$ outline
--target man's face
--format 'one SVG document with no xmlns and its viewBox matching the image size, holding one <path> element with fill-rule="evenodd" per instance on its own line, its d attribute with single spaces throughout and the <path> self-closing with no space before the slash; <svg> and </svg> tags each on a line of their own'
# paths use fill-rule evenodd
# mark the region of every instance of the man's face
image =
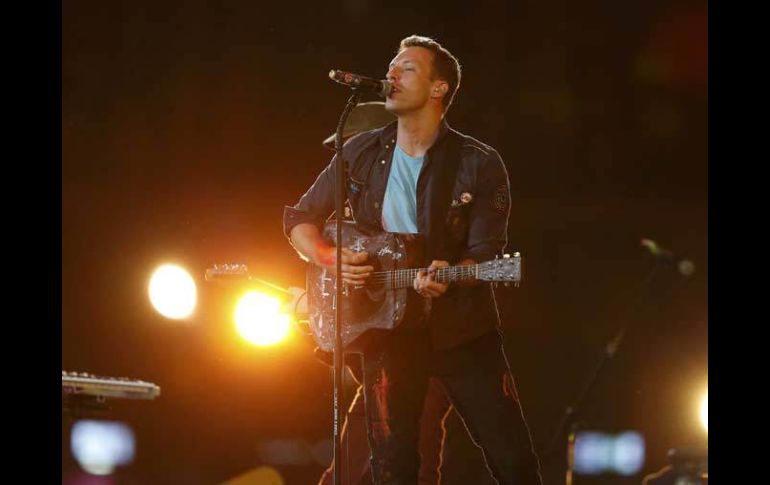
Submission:
<svg viewBox="0 0 770 485">
<path fill-rule="evenodd" d="M 386 76 L 393 84 L 392 93 L 386 98 L 385 105 L 387 110 L 397 115 L 403 114 L 423 108 L 431 98 L 436 98 L 440 101 L 442 92 L 439 88 L 447 82 L 432 79 L 433 71 L 433 52 L 425 48 L 419 47 L 409 47 L 400 51 L 391 62 Z"/>
</svg>

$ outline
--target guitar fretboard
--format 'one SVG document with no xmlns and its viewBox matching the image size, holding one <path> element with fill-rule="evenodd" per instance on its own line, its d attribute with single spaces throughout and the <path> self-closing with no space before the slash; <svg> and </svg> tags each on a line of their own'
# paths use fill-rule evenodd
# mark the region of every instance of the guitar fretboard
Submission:
<svg viewBox="0 0 770 485">
<path fill-rule="evenodd" d="M 428 272 L 428 268 L 410 268 L 408 269 L 378 272 L 374 272 L 366 281 L 365 286 L 384 286 L 389 289 L 412 288 L 414 280 L 419 272 L 424 271 Z M 446 267 L 437 269 L 434 279 L 441 283 L 446 283 L 458 281 L 467 281 L 476 279 L 478 265 L 465 265 Z"/>
</svg>

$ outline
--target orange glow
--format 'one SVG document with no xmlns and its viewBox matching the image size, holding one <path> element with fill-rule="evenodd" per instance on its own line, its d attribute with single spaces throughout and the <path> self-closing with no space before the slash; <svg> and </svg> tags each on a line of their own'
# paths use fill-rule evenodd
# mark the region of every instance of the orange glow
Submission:
<svg viewBox="0 0 770 485">
<path fill-rule="evenodd" d="M 272 485 L 284 485 L 285 482 L 279 471 L 272 467 L 264 465 L 248 471 L 222 483 L 221 485 L 251 485 L 255 484 Z"/>
<path fill-rule="evenodd" d="M 289 335 L 291 328 L 291 320 L 288 314 L 281 312 L 281 302 L 276 298 L 257 291 L 249 291 L 241 297 L 236 306 L 234 317 L 237 330 L 246 341 L 259 346 L 268 346 L 275 345 L 285 340 Z"/>
</svg>

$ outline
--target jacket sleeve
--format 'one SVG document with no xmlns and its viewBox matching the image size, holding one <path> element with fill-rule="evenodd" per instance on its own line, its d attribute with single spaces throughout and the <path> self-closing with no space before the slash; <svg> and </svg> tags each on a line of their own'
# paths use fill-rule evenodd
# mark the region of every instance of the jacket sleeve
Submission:
<svg viewBox="0 0 770 485">
<path fill-rule="evenodd" d="M 294 226 L 303 223 L 311 223 L 321 229 L 324 223 L 334 211 L 334 200 L 336 181 L 337 156 L 335 155 L 329 164 L 319 175 L 315 181 L 294 206 L 285 206 L 283 217 L 283 226 L 284 234 L 288 237 Z"/>
<path fill-rule="evenodd" d="M 507 243 L 507 227 L 510 208 L 510 192 L 508 175 L 504 164 L 498 153 L 492 150 L 485 159 L 485 163 L 481 166 L 477 178 L 477 188 L 476 199 L 471 209 L 469 220 L 468 240 L 466 249 L 463 255 L 463 259 L 471 259 L 477 262 L 484 262 L 502 254 Z"/>
</svg>

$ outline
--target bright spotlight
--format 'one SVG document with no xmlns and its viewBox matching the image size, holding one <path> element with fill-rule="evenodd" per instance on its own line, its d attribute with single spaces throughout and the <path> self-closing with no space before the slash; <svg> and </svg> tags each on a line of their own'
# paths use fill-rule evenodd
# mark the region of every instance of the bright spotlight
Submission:
<svg viewBox="0 0 770 485">
<path fill-rule="evenodd" d="M 250 291 L 241 298 L 236 307 L 235 314 L 236 327 L 243 338 L 256 345 L 265 346 L 273 345 L 285 339 L 289 334 L 291 322 L 289 315 L 280 312 L 281 302 L 276 298 L 254 291 Z"/>
<path fill-rule="evenodd" d="M 701 423 L 707 433 L 708 431 L 708 394 L 707 391 L 702 399 L 700 405 L 700 417 Z"/>
<path fill-rule="evenodd" d="M 195 307 L 197 296 L 196 286 L 194 280 L 186 270 L 176 265 L 166 264 L 156 269 L 151 278 L 149 286 L 149 296 L 152 304 L 159 313 L 168 318 L 175 319 L 183 319 L 191 315 Z"/>
</svg>

